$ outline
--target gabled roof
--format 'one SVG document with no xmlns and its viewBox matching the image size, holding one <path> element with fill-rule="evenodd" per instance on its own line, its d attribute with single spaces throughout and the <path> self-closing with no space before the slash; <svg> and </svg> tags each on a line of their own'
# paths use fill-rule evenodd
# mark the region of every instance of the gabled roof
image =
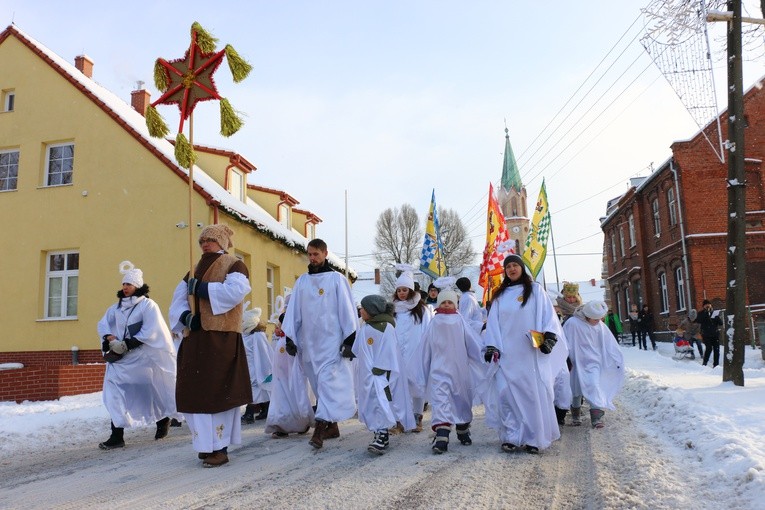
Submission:
<svg viewBox="0 0 765 510">
<path fill-rule="evenodd" d="M 299 204 L 300 202 L 296 199 L 284 191 L 273 188 L 265 187 L 252 184 L 247 184 L 247 188 L 250 189 L 267 193 L 277 195 L 279 196 L 280 200 L 292 206 Z"/>
<path fill-rule="evenodd" d="M 319 217 L 310 211 L 297 208 L 293 208 L 293 212 L 305 215 L 307 219 L 307 221 L 310 221 L 314 223 L 321 223 L 323 220 Z"/>
<path fill-rule="evenodd" d="M 175 160 L 173 143 L 165 139 L 158 139 L 150 136 L 143 116 L 119 97 L 83 74 L 74 66 L 12 24 L 0 34 L 0 46 L 10 37 L 15 38 L 46 63 L 102 110 L 174 173 L 188 183 L 188 170 L 179 166 Z M 251 226 L 261 233 L 287 246 L 304 252 L 308 241 L 302 236 L 282 225 L 257 204 L 245 204 L 234 197 L 201 169 L 194 165 L 194 190 L 205 198 L 208 203 L 217 205 L 232 217 Z M 339 268 L 345 268 L 345 263 L 331 252 L 328 257 L 330 263 Z M 352 277 L 356 277 L 355 272 L 349 270 Z M 229 151 L 222 151 L 228 154 L 236 154 Z M 254 169 L 254 165 L 247 163 Z"/>
<path fill-rule="evenodd" d="M 258 170 L 256 166 L 238 153 L 225 149 L 202 145 L 194 144 L 194 150 L 200 152 L 204 152 L 228 157 L 231 164 L 235 165 L 239 168 L 248 173 Z"/>
</svg>

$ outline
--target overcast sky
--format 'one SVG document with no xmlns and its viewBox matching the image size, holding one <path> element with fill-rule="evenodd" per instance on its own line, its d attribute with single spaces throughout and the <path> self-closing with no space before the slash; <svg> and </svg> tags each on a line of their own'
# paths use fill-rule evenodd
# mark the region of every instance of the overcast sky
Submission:
<svg viewBox="0 0 765 510">
<path fill-rule="evenodd" d="M 140 79 L 157 99 L 151 76 L 155 58 L 180 58 L 189 45 L 189 28 L 195 20 L 220 39 L 219 48 L 229 43 L 255 66 L 252 75 L 241 84 L 233 84 L 225 65 L 215 75 L 221 94 L 246 115 L 246 125 L 229 140 L 219 136 L 217 104 L 201 104 L 195 111 L 195 142 L 235 150 L 259 167 L 249 182 L 285 190 L 324 220 L 317 232 L 340 257 L 345 255 L 344 190 L 348 192 L 349 263 L 358 271 L 371 271 L 375 220 L 384 208 L 412 204 L 424 219 L 433 187 L 439 206 L 454 209 L 463 218 L 478 253 L 483 251 L 488 185 L 500 179 L 506 122 L 532 210 L 543 177 L 547 182 L 560 280 L 600 278 L 602 242 L 598 219 L 605 214 L 606 201 L 626 191 L 630 177 L 646 175 L 670 156 L 670 143 L 692 137 L 699 128 L 639 42 L 647 25 L 639 10 L 652 3 L 647 0 L 595 0 L 583 5 L 551 1 L 283 1 L 217 2 L 133 1 L 128 4 L 98 1 L 0 0 L 0 22 L 13 23 L 69 62 L 84 52 L 95 61 L 94 79 L 127 100 Z M 765 73 L 762 45 L 749 51 L 744 71 L 747 88 Z M 726 107 L 722 40 L 712 36 L 720 110 Z M 177 109 L 159 108 L 170 125 L 177 125 Z M 757 1 L 747 1 L 750 16 L 761 16 Z M 548 250 L 547 280 L 555 280 L 555 270 Z"/>
</svg>

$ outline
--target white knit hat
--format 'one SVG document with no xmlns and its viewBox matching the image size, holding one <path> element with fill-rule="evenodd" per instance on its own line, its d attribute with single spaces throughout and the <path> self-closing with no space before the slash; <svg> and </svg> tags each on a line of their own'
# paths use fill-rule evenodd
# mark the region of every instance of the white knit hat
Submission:
<svg viewBox="0 0 765 510">
<path fill-rule="evenodd" d="M 459 301 L 459 298 L 456 292 L 450 289 L 445 289 L 440 291 L 438 295 L 437 300 L 436 308 L 440 307 L 443 302 L 448 300 L 453 302 L 456 307 Z"/>
<path fill-rule="evenodd" d="M 243 331 L 248 331 L 253 329 L 259 324 L 262 313 L 262 309 L 256 307 L 248 310 L 247 307 L 251 304 L 248 300 L 243 306 L 244 310 L 242 317 L 242 327 Z"/>
<path fill-rule="evenodd" d="M 414 272 L 415 268 L 412 265 L 399 263 L 394 266 L 397 271 L 401 271 L 401 273 L 397 279 L 395 285 L 396 290 L 401 287 L 407 288 L 415 291 L 414 282 Z"/>
<path fill-rule="evenodd" d="M 593 300 L 586 303 L 583 308 L 582 311 L 587 318 L 599 320 L 603 318 L 608 312 L 608 308 L 606 304 L 602 301 L 597 300 Z"/>
<path fill-rule="evenodd" d="M 122 261 L 119 265 L 119 270 L 123 275 L 122 284 L 130 284 L 137 288 L 140 288 L 144 286 L 143 274 L 141 270 L 135 267 L 133 263 L 129 261 Z"/>
</svg>

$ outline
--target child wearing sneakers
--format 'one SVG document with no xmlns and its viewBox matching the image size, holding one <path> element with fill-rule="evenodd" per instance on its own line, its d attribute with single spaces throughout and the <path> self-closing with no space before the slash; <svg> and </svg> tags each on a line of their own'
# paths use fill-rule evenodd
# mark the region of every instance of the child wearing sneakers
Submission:
<svg viewBox="0 0 765 510">
<path fill-rule="evenodd" d="M 394 307 L 379 295 L 368 295 L 361 300 L 360 316 L 364 323 L 358 328 L 352 351 L 357 360 L 355 365 L 358 397 L 358 418 L 370 431 L 374 432 L 374 439 L 368 446 L 368 452 L 381 456 L 389 446 L 389 428 L 394 427 L 398 420 L 394 409 L 399 406 L 408 416 L 413 416 L 411 402 L 403 395 L 393 393 L 392 388 L 398 387 L 394 383 L 401 375 L 400 359 L 393 315 Z"/>
<path fill-rule="evenodd" d="M 434 284 L 442 288 L 438 295 L 434 316 L 424 333 L 417 357 L 420 361 L 420 366 L 413 371 L 416 384 L 423 387 L 427 394 L 431 409 L 431 427 L 436 434 L 432 446 L 433 453 L 441 454 L 447 451 L 452 424 L 456 425 L 457 438 L 463 446 L 472 444 L 469 430 L 472 419 L 472 406 L 476 389 L 475 381 L 482 362 L 481 350 L 482 346 L 480 337 L 465 321 L 457 310 L 458 296 L 450 287 L 454 277 L 441 277 Z"/>
<path fill-rule="evenodd" d="M 581 426 L 581 408 L 583 396 L 589 402 L 592 428 L 603 428 L 604 409 L 614 410 L 613 399 L 623 385 L 624 377 L 624 360 L 620 349 L 611 332 L 601 319 L 606 315 L 608 308 L 603 301 L 590 301 L 576 311 L 572 317 L 562 326 L 569 346 L 569 356 L 573 366 L 571 373 L 571 384 L 573 396 L 572 407 L 572 424 Z"/>
</svg>

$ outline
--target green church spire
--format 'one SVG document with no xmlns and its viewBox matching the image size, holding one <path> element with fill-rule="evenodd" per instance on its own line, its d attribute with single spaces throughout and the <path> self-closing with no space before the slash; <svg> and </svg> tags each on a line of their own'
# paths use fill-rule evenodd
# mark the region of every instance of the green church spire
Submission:
<svg viewBox="0 0 765 510">
<path fill-rule="evenodd" d="M 501 181 L 502 188 L 507 190 L 514 189 L 519 192 L 520 192 L 523 187 L 515 158 L 511 146 L 509 139 L 509 132 L 507 126 L 505 129 L 506 137 L 505 135 L 506 141 Z"/>
</svg>

